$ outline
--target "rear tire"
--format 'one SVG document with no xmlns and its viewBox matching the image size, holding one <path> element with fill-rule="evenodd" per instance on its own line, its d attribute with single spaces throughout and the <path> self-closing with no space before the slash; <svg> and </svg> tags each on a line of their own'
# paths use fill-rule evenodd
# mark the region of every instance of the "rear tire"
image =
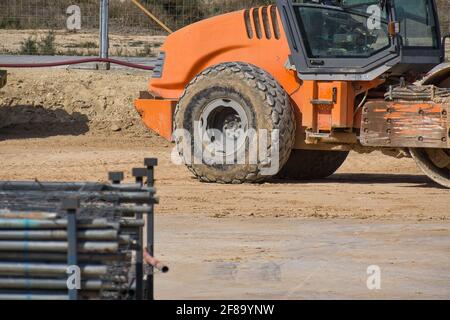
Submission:
<svg viewBox="0 0 450 320">
<path fill-rule="evenodd" d="M 416 162 L 417 166 L 432 180 L 443 187 L 450 188 L 450 149 L 410 149 L 410 153 Z M 429 76 L 423 83 L 423 85 L 434 85 L 440 88 L 450 88 L 450 69 L 446 67 Z M 450 135 L 446 138 L 449 139 Z"/>
<path fill-rule="evenodd" d="M 345 161 L 349 153 L 350 152 L 334 151 L 299 150 L 294 149 L 287 163 L 277 176 L 277 178 L 289 180 L 306 180 L 323 179 L 328 177 L 335 173 L 342 165 Z"/>
<path fill-rule="evenodd" d="M 410 152 L 417 165 L 429 178 L 443 187 L 450 188 L 450 149 L 410 149 Z"/>
<path fill-rule="evenodd" d="M 174 124 L 175 132 L 175 140 L 178 152 L 187 168 L 201 181 L 206 182 L 229 183 L 261 182 L 277 174 L 280 169 L 287 162 L 295 140 L 295 117 L 288 95 L 275 79 L 265 71 L 253 65 L 239 62 L 231 62 L 212 66 L 195 77 L 187 87 L 176 108 Z M 257 147 L 258 141 L 241 132 L 254 128 L 257 134 L 264 128 L 268 135 L 265 158 L 257 157 L 257 161 L 249 161 L 250 151 Z M 236 161 L 232 164 L 219 160 L 227 155 L 231 155 L 236 160 L 240 154 L 245 154 L 244 163 Z M 195 150 L 212 150 L 211 154 L 218 155 L 219 159 L 204 153 L 198 156 Z M 279 133 L 278 143 L 270 136 L 277 129 Z M 278 162 L 273 153 L 275 145 L 279 145 Z M 264 169 L 273 167 L 277 170 L 273 174 Z M 234 144 L 230 150 L 225 147 L 229 144 Z"/>
</svg>

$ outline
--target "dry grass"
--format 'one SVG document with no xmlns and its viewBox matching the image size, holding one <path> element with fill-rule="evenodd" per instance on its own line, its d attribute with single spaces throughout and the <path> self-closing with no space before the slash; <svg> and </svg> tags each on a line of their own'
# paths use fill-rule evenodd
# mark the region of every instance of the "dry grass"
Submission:
<svg viewBox="0 0 450 320">
<path fill-rule="evenodd" d="M 34 45 L 35 49 L 34 53 L 82 56 L 87 56 L 98 55 L 98 32 L 93 31 L 73 33 L 62 30 L 53 31 L 54 39 L 52 43 L 45 42 L 52 31 L 48 30 L 0 30 L 0 38 L 3 40 L 0 44 L 0 54 L 28 54 L 24 49 L 24 44 L 28 42 L 28 45 Z M 160 47 L 164 41 L 165 36 L 137 35 L 132 36 L 117 34 L 110 34 L 110 54 L 116 56 L 156 56 Z M 38 49 L 42 46 L 42 50 Z"/>
</svg>

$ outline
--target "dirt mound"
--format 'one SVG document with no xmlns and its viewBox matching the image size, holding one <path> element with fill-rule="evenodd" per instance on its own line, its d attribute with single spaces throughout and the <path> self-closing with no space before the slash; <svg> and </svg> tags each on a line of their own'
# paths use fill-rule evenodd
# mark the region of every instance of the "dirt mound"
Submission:
<svg viewBox="0 0 450 320">
<path fill-rule="evenodd" d="M 53 69 L 10 70 L 8 84 L 0 92 L 0 129 L 2 134 L 22 134 L 44 136 L 48 134 L 60 134 L 75 135 L 89 133 L 119 133 L 127 135 L 152 135 L 142 124 L 140 118 L 133 106 L 133 101 L 147 85 L 149 74 L 144 72 L 134 73 L 120 70 L 110 71 L 96 71 Z"/>
</svg>

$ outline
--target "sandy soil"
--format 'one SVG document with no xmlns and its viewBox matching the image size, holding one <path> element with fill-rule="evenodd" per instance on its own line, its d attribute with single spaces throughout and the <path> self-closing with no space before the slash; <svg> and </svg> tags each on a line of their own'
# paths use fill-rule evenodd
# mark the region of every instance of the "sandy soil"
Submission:
<svg viewBox="0 0 450 320">
<path fill-rule="evenodd" d="M 161 201 L 157 209 L 158 253 L 173 269 L 168 275 L 158 275 L 157 293 L 160 298 L 450 298 L 450 228 L 449 191 L 437 187 L 418 171 L 411 159 L 396 160 L 377 153 L 366 155 L 352 154 L 337 174 L 326 180 L 301 183 L 285 183 L 277 181 L 263 184 L 230 186 L 198 183 L 185 168 L 170 163 L 172 145 L 144 129 L 134 111 L 131 102 L 146 85 L 148 73 L 131 74 L 121 71 L 111 73 L 57 70 L 51 71 L 35 70 L 31 71 L 11 71 L 9 84 L 0 91 L 0 179 L 81 180 L 105 181 L 107 171 L 125 170 L 129 181 L 131 167 L 142 166 L 143 157 L 157 156 L 160 161 L 156 174 L 158 191 Z M 367 267 L 374 264 L 382 268 L 384 282 L 381 291 L 369 291 L 365 285 Z"/>
<path fill-rule="evenodd" d="M 158 172 L 162 200 L 160 211 L 166 213 L 180 212 L 221 217 L 231 215 L 248 216 L 328 217 L 431 219 L 449 220 L 450 216 L 448 190 L 440 189 L 431 184 L 418 170 L 411 159 L 396 160 L 377 153 L 366 155 L 352 154 L 340 171 L 328 180 L 303 183 L 288 183 L 276 182 L 257 185 L 226 186 L 220 185 L 206 185 L 197 182 L 184 167 L 174 165 L 169 161 L 173 146 L 144 128 L 131 103 L 139 91 L 145 89 L 149 74 L 118 71 L 108 73 L 77 70 L 15 70 L 10 72 L 8 85 L 0 91 L 0 153 L 2 157 L 1 179 L 34 178 L 56 180 L 104 180 L 106 170 L 128 169 L 139 164 L 145 156 L 157 156 L 161 162 Z"/>
<path fill-rule="evenodd" d="M 30 70 L 17 69 L 8 71 L 8 85 L 0 90 L 0 128 L 9 128 L 3 133 L 8 134 L 23 134 L 40 137 L 57 133 L 61 135 L 68 134 L 76 135 L 88 133 L 121 131 L 129 135 L 134 133 L 149 134 L 142 128 L 139 116 L 132 107 L 134 99 L 139 96 L 139 91 L 146 89 L 150 74 L 145 72 L 131 73 L 123 70 L 117 71 L 109 71 L 87 72 L 83 70 L 59 69 L 48 70 L 38 69 Z"/>
</svg>

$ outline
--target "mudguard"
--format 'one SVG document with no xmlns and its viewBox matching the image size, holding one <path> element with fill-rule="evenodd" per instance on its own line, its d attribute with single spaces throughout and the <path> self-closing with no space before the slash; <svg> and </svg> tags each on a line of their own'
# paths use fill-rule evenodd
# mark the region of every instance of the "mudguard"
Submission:
<svg viewBox="0 0 450 320">
<path fill-rule="evenodd" d="M 420 83 L 422 85 L 428 85 L 432 84 L 442 88 L 450 88 L 450 63 L 443 63 L 437 66 L 428 73 Z"/>
<path fill-rule="evenodd" d="M 274 76 L 287 92 L 291 92 L 297 89 L 298 85 L 294 72 L 286 69 L 285 65 L 290 52 L 282 24 L 275 6 L 267 6 L 234 12 L 203 20 L 183 28 L 168 36 L 162 48 L 157 67 L 149 86 L 149 92 L 155 96 L 165 99 L 179 99 L 187 85 L 201 72 L 211 66 L 225 62 L 243 62 L 255 65 Z"/>
</svg>

